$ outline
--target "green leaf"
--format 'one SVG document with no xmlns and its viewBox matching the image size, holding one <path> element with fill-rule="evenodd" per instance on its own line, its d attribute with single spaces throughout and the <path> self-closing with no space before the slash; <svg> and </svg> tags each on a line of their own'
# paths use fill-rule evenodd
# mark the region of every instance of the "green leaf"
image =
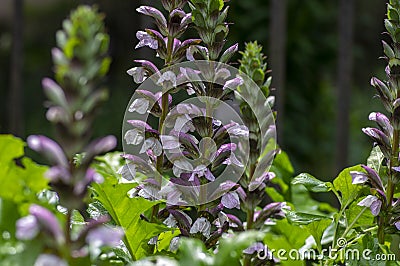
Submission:
<svg viewBox="0 0 400 266">
<path fill-rule="evenodd" d="M 348 224 L 351 224 L 357 216 L 365 207 L 356 205 L 359 202 L 354 202 L 345 210 L 346 217 Z M 373 225 L 374 217 L 369 209 L 367 209 L 357 220 L 353 226 L 353 228 L 361 226 L 371 226 L 372 223 Z"/>
<path fill-rule="evenodd" d="M 203 266 L 212 265 L 212 259 L 209 254 L 207 254 L 204 244 L 200 240 L 196 239 L 186 238 L 182 238 L 179 249 L 179 265 L 181 266 L 185 265 L 196 266 Z"/>
<path fill-rule="evenodd" d="M 368 166 L 373 169 L 378 173 L 380 173 L 381 168 L 383 159 L 385 158 L 379 147 L 380 146 L 375 146 L 371 151 L 370 155 L 367 160 L 367 166 Z"/>
<path fill-rule="evenodd" d="M 234 235 L 233 237 L 228 237 L 220 239 L 220 244 L 219 248 L 218 253 L 215 257 L 213 265 L 218 266 L 226 266 L 224 265 L 236 266 L 234 265 L 241 266 L 240 259 L 242 256 L 242 251 L 258 240 L 262 239 L 265 235 L 263 233 L 256 231 L 247 231 L 242 233 Z"/>
<path fill-rule="evenodd" d="M 361 191 L 363 190 L 363 186 L 357 185 L 353 185 L 352 182 L 352 178 L 350 174 L 351 171 L 357 171 L 364 172 L 363 168 L 359 165 L 351 167 L 350 167 L 343 170 L 333 182 L 334 189 L 338 192 L 340 193 L 340 200 L 342 207 L 343 208 L 347 207 L 353 201 L 360 196 Z"/>
<path fill-rule="evenodd" d="M 327 203 L 314 200 L 311 196 L 310 193 L 304 186 L 300 185 L 292 185 L 292 202 L 294 206 L 296 211 L 302 212 L 318 214 L 323 215 L 327 213 L 331 213 L 336 212 L 338 211 L 333 207 Z"/>
<path fill-rule="evenodd" d="M 224 1 L 222 0 L 210 0 L 209 2 L 208 0 L 209 7 L 208 7 L 210 12 L 213 12 L 222 10 L 222 9 L 224 5 Z"/>
<path fill-rule="evenodd" d="M 24 142 L 20 139 L 10 135 L 0 135 L 0 185 L 0 198 L 12 201 L 18 204 L 26 203 L 37 202 L 37 193 L 48 187 L 48 179 L 44 178 L 44 174 L 49 167 L 39 165 L 32 161 L 31 159 L 24 157 L 20 159 L 18 165 L 15 159 L 21 158 L 24 154 Z"/>
<path fill-rule="evenodd" d="M 383 41 L 382 40 L 385 55 L 390 59 L 395 57 L 394 51 L 393 50 L 390 45 Z"/>
<path fill-rule="evenodd" d="M 233 266 L 241 266 L 240 259 L 242 256 L 242 251 L 255 242 L 262 239 L 265 235 L 263 233 L 255 231 L 248 231 L 236 234 L 231 237 L 221 238 L 217 254 L 208 254 L 204 245 L 200 240 L 187 238 L 182 238 L 178 253 L 179 261 L 179 265 L 184 266 L 188 265 L 193 266 L 224 266 L 228 265 Z"/>
<path fill-rule="evenodd" d="M 131 184 L 117 183 L 118 181 L 109 176 L 102 184 L 93 184 L 93 187 L 96 194 L 95 198 L 102 203 L 104 207 L 109 213 L 117 225 L 121 226 L 125 232 L 125 243 L 132 256 L 136 260 L 148 255 L 147 244 L 148 240 L 162 232 L 172 230 L 165 226 L 147 222 L 141 219 L 140 216 L 144 212 L 160 202 L 161 201 L 150 201 L 143 198 L 129 198 L 127 195 L 128 191 L 135 186 Z"/>
<path fill-rule="evenodd" d="M 307 173 L 302 173 L 297 176 L 296 176 L 292 182 L 292 184 L 301 184 L 305 186 L 309 191 L 316 192 L 328 192 L 332 189 L 326 184 L 326 182 L 321 181 L 311 175 Z"/>
<path fill-rule="evenodd" d="M 290 223 L 294 225 L 307 225 L 316 221 L 327 220 L 325 219 L 330 219 L 329 217 L 320 215 L 311 214 L 293 211 L 289 211 L 286 213 L 286 217 L 289 222 Z"/>
<path fill-rule="evenodd" d="M 271 171 L 275 173 L 276 175 L 282 179 L 288 184 L 289 184 L 291 180 L 294 173 L 294 169 L 287 154 L 285 152 L 281 151 L 282 152 L 278 153 L 274 159 L 273 163 L 271 167 Z"/>
<path fill-rule="evenodd" d="M 196 10 L 192 10 L 192 20 L 196 26 L 201 27 L 199 28 L 205 27 L 205 21 L 203 17 L 203 16 L 199 10 L 195 9 Z"/>
<path fill-rule="evenodd" d="M 17 220 L 20 216 L 18 212 L 17 206 L 14 202 L 6 200 L 0 198 L 0 241 L 2 238 L 1 234 L 5 231 L 9 233 L 10 233 L 10 238 L 14 238 L 15 234 L 15 224 Z"/>
<path fill-rule="evenodd" d="M 157 250 L 160 251 L 164 250 L 168 250 L 169 248 L 170 243 L 173 238 L 180 235 L 180 231 L 178 228 L 177 230 L 165 232 L 161 233 L 158 239 L 157 246 Z"/>
<path fill-rule="evenodd" d="M 124 159 L 121 157 L 122 153 L 120 152 L 112 152 L 105 154 L 106 155 L 96 157 L 94 162 L 92 165 L 93 168 L 104 177 L 112 177 L 116 180 L 119 180 L 121 175 L 117 173 L 120 168 L 125 164 Z"/>
<path fill-rule="evenodd" d="M 272 233 L 265 236 L 264 240 L 269 247 L 276 249 L 284 248 L 295 249 L 299 249 L 305 244 L 305 240 L 310 236 L 305 230 L 297 230 L 300 228 L 296 225 L 291 225 L 286 218 L 282 220 L 278 220 L 272 228 Z"/>
<path fill-rule="evenodd" d="M 312 235 L 317 245 L 319 251 L 323 250 L 322 249 L 321 240 L 323 234 L 326 229 L 331 223 L 332 219 L 326 216 L 312 214 L 290 211 L 286 215 L 287 219 L 291 224 L 295 225 L 299 225 L 303 227 L 308 233 Z"/>
<path fill-rule="evenodd" d="M 281 202 L 285 201 L 285 199 L 275 188 L 271 187 L 266 187 L 265 190 L 266 194 L 268 194 L 268 195 L 273 201 L 277 202 Z"/>
<path fill-rule="evenodd" d="M 22 140 L 11 135 L 0 135 L 0 166 L 4 167 L 3 163 L 8 164 L 7 162 L 8 162 L 15 158 L 18 158 L 24 155 L 24 148 L 25 144 Z"/>
<path fill-rule="evenodd" d="M 313 237 L 317 245 L 318 251 L 320 251 L 321 253 L 322 247 L 321 242 L 322 236 L 324 232 L 327 228 L 332 222 L 333 221 L 329 218 L 325 218 L 325 219 L 318 220 L 304 226 L 304 227 Z"/>
<path fill-rule="evenodd" d="M 264 242 L 270 250 L 273 249 L 277 250 L 282 249 L 289 251 L 290 250 L 295 249 L 297 250 L 304 246 L 306 240 L 310 234 L 305 230 L 299 230 L 299 227 L 291 224 L 286 219 L 277 221 L 270 232 L 264 237 Z M 302 266 L 305 264 L 301 261 L 293 260 L 289 257 L 287 261 L 281 261 L 282 265 L 290 265 L 288 266 L 297 265 Z"/>
<path fill-rule="evenodd" d="M 382 254 L 388 254 L 385 249 L 380 246 L 377 239 L 369 234 L 367 234 L 354 245 L 353 244 L 351 248 L 358 251 L 360 255 L 359 258 L 350 258 L 346 261 L 346 265 L 355 266 L 361 265 L 370 266 L 381 266 L 398 265 L 398 263 L 394 261 L 390 261 L 378 260 L 376 256 L 382 256 Z M 369 250 L 368 251 L 365 256 L 362 255 L 365 250 Z"/>
</svg>

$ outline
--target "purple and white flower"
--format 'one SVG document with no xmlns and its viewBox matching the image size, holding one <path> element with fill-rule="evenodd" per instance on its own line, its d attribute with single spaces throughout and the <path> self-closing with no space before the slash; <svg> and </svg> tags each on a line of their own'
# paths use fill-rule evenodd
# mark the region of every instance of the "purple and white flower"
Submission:
<svg viewBox="0 0 400 266">
<path fill-rule="evenodd" d="M 199 178 L 204 176 L 206 179 L 212 182 L 215 180 L 215 177 L 209 169 L 204 165 L 198 165 L 193 171 L 190 178 L 189 177 L 189 181 L 194 181 L 196 176 Z"/>
<path fill-rule="evenodd" d="M 211 223 L 205 218 L 203 217 L 199 217 L 194 223 L 190 229 L 190 234 L 192 234 L 201 233 L 204 237 L 209 238 L 210 236 L 211 227 Z"/>
<path fill-rule="evenodd" d="M 139 43 L 136 45 L 135 49 L 137 49 L 141 47 L 147 46 L 152 49 L 155 50 L 159 49 L 158 48 L 158 40 L 154 38 L 145 31 L 139 31 L 136 33 L 136 37 L 139 39 Z"/>
<path fill-rule="evenodd" d="M 377 216 L 380 212 L 382 204 L 382 201 L 377 197 L 372 195 L 368 195 L 367 197 L 360 201 L 357 205 L 360 206 L 370 207 L 371 213 L 375 216 Z"/>
<path fill-rule="evenodd" d="M 223 195 L 221 199 L 221 204 L 222 202 L 223 206 L 229 209 L 231 209 L 235 208 L 240 209 L 240 202 L 238 194 L 234 191 L 232 191 Z"/>
<path fill-rule="evenodd" d="M 145 81 L 147 77 L 145 69 L 142 67 L 134 67 L 128 70 L 127 69 L 127 74 L 133 77 L 134 82 L 138 84 L 139 84 Z"/>
</svg>

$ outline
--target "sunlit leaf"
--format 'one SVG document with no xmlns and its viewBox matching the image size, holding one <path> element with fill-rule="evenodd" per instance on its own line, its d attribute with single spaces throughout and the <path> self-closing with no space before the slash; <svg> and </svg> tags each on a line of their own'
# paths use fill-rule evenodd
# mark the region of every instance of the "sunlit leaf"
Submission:
<svg viewBox="0 0 400 266">
<path fill-rule="evenodd" d="M 321 181 L 311 175 L 307 173 L 302 173 L 297 176 L 296 176 L 292 182 L 292 184 L 301 184 L 305 186 L 309 191 L 316 192 L 326 192 L 330 191 L 330 187 L 326 184 L 326 182 Z"/>
<path fill-rule="evenodd" d="M 140 215 L 152 207 L 161 202 L 157 201 L 150 201 L 140 197 L 134 198 L 129 198 L 127 194 L 129 190 L 133 188 L 134 184 L 119 184 L 114 178 L 109 177 L 101 184 L 93 184 L 94 191 L 97 194 L 95 198 L 102 203 L 104 207 L 109 213 L 115 223 L 123 228 L 125 232 L 125 236 L 124 241 L 133 258 L 138 259 L 142 258 L 148 254 L 147 244 L 148 240 L 162 232 L 172 230 L 165 226 L 147 222 L 141 219 Z"/>
</svg>

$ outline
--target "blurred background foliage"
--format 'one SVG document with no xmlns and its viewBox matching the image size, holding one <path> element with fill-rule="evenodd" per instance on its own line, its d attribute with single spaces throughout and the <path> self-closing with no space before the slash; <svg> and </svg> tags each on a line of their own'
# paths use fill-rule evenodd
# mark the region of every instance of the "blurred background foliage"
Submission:
<svg viewBox="0 0 400 266">
<path fill-rule="evenodd" d="M 41 79 L 46 76 L 52 77 L 50 49 L 55 45 L 55 33 L 70 10 L 80 4 L 96 4 L 106 15 L 106 26 L 111 37 L 111 45 L 110 54 L 112 58 L 110 73 L 104 84 L 111 90 L 110 98 L 103 108 L 94 130 L 96 135 L 113 134 L 120 138 L 124 111 L 135 86 L 125 71 L 133 66 L 133 59 L 146 58 L 152 55 L 146 51 L 133 51 L 137 41 L 135 34 L 137 30 L 150 24 L 134 10 L 142 4 L 153 5 L 155 1 L 123 0 L 110 1 L 106 0 L 81 1 L 75 0 L 25 0 L 23 7 L 23 29 L 22 102 L 18 108 L 22 113 L 19 123 L 22 129 L 15 133 L 10 126 L 11 116 L 9 106 L 15 106 L 15 102 L 10 102 L 10 68 L 13 34 L 13 0 L 1 0 L 0 15 L 0 133 L 14 133 L 25 139 L 30 134 L 43 133 L 50 136 L 53 134 L 50 124 L 44 119 L 45 109 L 42 104 L 44 98 L 41 86 Z M 335 124 L 337 104 L 336 94 L 338 54 L 338 21 L 343 18 L 339 11 L 339 1 L 325 0 L 287 0 L 286 44 L 284 48 L 286 55 L 284 114 L 283 124 L 278 124 L 282 129 L 281 146 L 289 155 L 294 164 L 296 172 L 308 172 L 323 179 L 330 180 L 339 173 L 335 166 Z M 373 144 L 361 133 L 361 128 L 369 125 L 368 114 L 372 111 L 380 111 L 378 100 L 373 98 L 375 92 L 369 84 L 369 80 L 372 75 L 383 76 L 383 62 L 378 59 L 383 54 L 380 41 L 386 6 L 385 1 L 363 0 L 355 0 L 354 16 L 354 39 L 352 47 L 347 47 L 352 50 L 353 68 L 351 75 L 351 87 L 348 165 L 365 162 Z M 274 12 L 271 7 L 271 1 L 261 0 L 231 0 L 230 5 L 229 21 L 233 22 L 229 36 L 229 43 L 238 42 L 242 50 L 245 42 L 255 40 L 264 46 L 264 52 L 270 59 L 270 45 L 277 36 L 270 36 L 270 22 Z"/>
</svg>

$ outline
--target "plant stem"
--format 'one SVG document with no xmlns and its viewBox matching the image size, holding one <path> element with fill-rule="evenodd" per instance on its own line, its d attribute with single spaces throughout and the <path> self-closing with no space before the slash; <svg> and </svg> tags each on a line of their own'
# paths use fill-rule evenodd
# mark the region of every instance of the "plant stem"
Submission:
<svg viewBox="0 0 400 266">
<path fill-rule="evenodd" d="M 72 216 L 72 210 L 68 209 L 67 212 L 66 220 L 65 225 L 65 231 L 66 245 L 69 246 L 70 246 L 71 242 L 71 228 L 70 224 Z"/>
<path fill-rule="evenodd" d="M 67 209 L 67 212 L 65 224 L 65 247 L 62 247 L 63 253 L 64 258 L 68 261 L 70 261 L 71 257 L 71 253 L 70 249 L 71 245 L 71 225 L 72 211 L 71 209 Z"/>
<path fill-rule="evenodd" d="M 353 227 L 358 220 L 362 215 L 368 208 L 369 207 L 364 207 L 351 223 L 345 230 L 341 236 L 340 238 L 345 238 L 348 233 Z M 336 245 L 335 248 L 339 248 L 338 247 L 337 243 L 333 243 Z"/>
<path fill-rule="evenodd" d="M 207 98 L 206 105 L 206 120 L 208 124 L 208 137 L 212 137 L 213 132 L 212 123 L 212 116 L 213 114 L 212 105 Z"/>
<path fill-rule="evenodd" d="M 253 226 L 254 220 L 254 207 L 252 206 L 249 207 L 247 211 L 246 230 L 251 230 Z M 249 168 L 250 168 L 249 170 L 248 183 L 250 183 L 254 174 L 256 166 L 256 164 L 251 164 Z M 243 262 L 244 266 L 251 266 L 251 257 L 249 256 L 245 256 Z"/>
<path fill-rule="evenodd" d="M 335 231 L 333 239 L 332 245 L 336 245 L 338 235 L 339 223 L 340 219 L 343 215 L 344 214 L 344 210 L 347 208 L 348 204 L 344 206 L 342 206 L 342 207 L 338 214 L 337 219 L 335 222 Z"/>
<path fill-rule="evenodd" d="M 254 210 L 252 207 L 247 213 L 247 228 L 246 226 L 247 230 L 248 230 L 252 229 L 254 220 Z"/>
<path fill-rule="evenodd" d="M 388 181 L 386 189 L 386 197 L 387 201 L 384 207 L 385 212 L 381 212 L 378 218 L 378 240 L 380 244 L 384 244 L 385 238 L 385 234 L 384 230 L 388 222 L 387 212 L 391 210 L 394 193 L 394 184 L 393 180 L 394 178 L 393 167 L 398 166 L 399 150 L 399 139 L 400 131 L 397 129 L 393 129 L 392 151 L 391 158 L 390 157 L 388 173 L 389 171 Z M 392 114 L 393 119 L 392 120 L 392 124 L 395 124 L 394 114 Z"/>
<path fill-rule="evenodd" d="M 163 131 L 164 122 L 169 110 L 169 95 L 168 91 L 163 91 L 161 101 L 161 106 L 162 112 L 159 121 L 158 129 L 160 133 L 160 135 Z M 161 187 L 162 180 L 162 176 L 161 172 L 163 164 L 164 152 L 162 152 L 160 156 L 157 157 L 156 164 L 157 176 L 155 177 L 158 185 Z M 167 57 L 165 61 L 165 66 L 170 66 L 171 64 L 174 38 L 170 36 L 168 36 L 167 47 Z M 151 222 L 155 222 L 157 219 L 157 217 L 159 209 L 159 204 L 157 204 L 152 207 L 152 212 L 150 220 Z"/>
<path fill-rule="evenodd" d="M 387 208 L 389 211 L 392 205 L 392 204 L 394 192 L 394 188 L 393 175 L 392 167 L 398 166 L 399 146 L 399 138 L 400 132 L 398 129 L 394 129 L 393 134 L 392 156 L 392 157 L 390 161 L 390 167 L 389 171 L 390 175 L 388 180 L 387 189 Z"/>
<path fill-rule="evenodd" d="M 384 232 L 385 224 L 384 218 L 381 216 L 379 216 L 378 219 L 378 232 L 377 234 L 379 243 L 382 244 L 384 244 L 385 234 Z"/>
</svg>

